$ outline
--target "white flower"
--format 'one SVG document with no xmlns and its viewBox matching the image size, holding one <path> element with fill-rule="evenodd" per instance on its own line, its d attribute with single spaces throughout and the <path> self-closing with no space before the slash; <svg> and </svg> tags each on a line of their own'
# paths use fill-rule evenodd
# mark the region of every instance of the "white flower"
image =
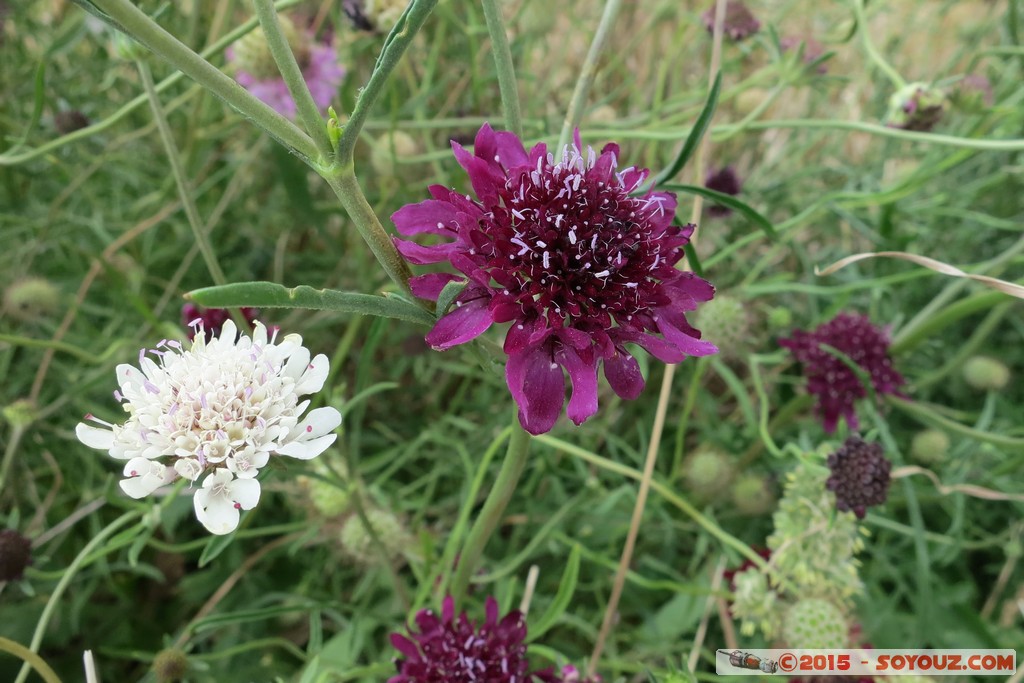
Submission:
<svg viewBox="0 0 1024 683">
<path fill-rule="evenodd" d="M 250 510 L 257 504 L 260 496 L 260 484 L 254 479 L 235 479 L 230 470 L 218 469 L 204 480 L 202 488 L 196 491 L 194 497 L 194 506 L 197 519 L 212 533 L 218 535 L 228 534 L 238 526 L 241 509 Z"/>
<path fill-rule="evenodd" d="M 288 335 L 278 342 L 276 330 L 268 340 L 267 328 L 257 321 L 252 336 L 238 336 L 234 323 L 226 321 L 219 336 L 207 342 L 200 320 L 191 348 L 185 349 L 179 342 L 163 340 L 154 349 L 140 352 L 138 367 L 122 363 L 116 370 L 120 389 L 113 393 L 128 415 L 123 424 L 110 424 L 89 415 L 85 418 L 101 426 L 79 423 L 75 430 L 80 441 L 127 463 L 122 487 L 132 498 L 144 497 L 177 476 L 196 482 L 210 471 L 196 495 L 197 517 L 210 529 L 233 529 L 238 523 L 238 509 L 251 509 L 259 498 L 258 472 L 274 454 L 303 459 L 316 457 L 335 441 L 342 415 L 334 408 L 322 407 L 303 415 L 311 402 L 300 398 L 321 390 L 329 372 L 329 360 L 322 354 L 311 359 L 299 335 Z M 225 500 L 234 502 L 229 513 L 224 511 Z"/>
</svg>

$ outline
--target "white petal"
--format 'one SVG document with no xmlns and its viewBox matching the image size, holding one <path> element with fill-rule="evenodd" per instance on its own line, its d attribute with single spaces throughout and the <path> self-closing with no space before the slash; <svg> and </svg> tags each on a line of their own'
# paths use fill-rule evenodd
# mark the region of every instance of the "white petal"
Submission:
<svg viewBox="0 0 1024 683">
<path fill-rule="evenodd" d="M 141 386 L 143 380 L 141 378 L 141 372 L 136 368 L 131 365 L 125 364 L 120 364 L 116 366 L 116 376 L 118 384 L 123 390 L 129 385 Z"/>
<path fill-rule="evenodd" d="M 306 460 L 311 459 L 319 455 L 331 445 L 337 438 L 337 434 L 331 434 L 315 439 L 304 441 L 294 441 L 278 448 L 276 452 L 281 455 L 292 457 L 302 460 Z"/>
<path fill-rule="evenodd" d="M 174 470 L 182 477 L 191 481 L 195 481 L 202 473 L 203 469 L 196 458 L 186 458 L 178 458 L 174 464 Z"/>
<path fill-rule="evenodd" d="M 260 485 L 258 481 L 254 479 L 237 479 L 227 486 L 233 500 L 240 505 L 242 509 L 249 510 L 256 506 L 260 497 Z"/>
<path fill-rule="evenodd" d="M 114 434 L 112 430 L 99 428 L 88 425 L 84 423 L 79 423 L 76 427 L 76 435 L 81 442 L 91 448 L 108 451 L 113 447 L 114 441 Z"/>
<path fill-rule="evenodd" d="M 140 499 L 149 495 L 165 484 L 163 478 L 146 475 L 145 476 L 131 477 L 126 479 L 122 479 L 119 483 L 121 489 L 130 497 L 134 499 Z"/>
<path fill-rule="evenodd" d="M 267 328 L 259 321 L 254 321 L 254 327 L 252 335 L 252 342 L 254 346 L 265 347 L 268 340 Z"/>
<path fill-rule="evenodd" d="M 218 469 L 206 478 L 203 483 L 203 489 L 210 489 L 217 485 L 221 485 L 228 484 L 233 478 L 233 474 L 225 469 Z"/>
<path fill-rule="evenodd" d="M 280 375 L 292 378 L 298 383 L 300 377 L 306 370 L 310 362 L 310 353 L 308 349 L 300 346 L 294 350 Z"/>
<path fill-rule="evenodd" d="M 329 374 L 329 361 L 325 354 L 318 354 L 308 365 L 306 371 L 296 382 L 295 392 L 299 395 L 311 394 L 321 390 Z"/>
<path fill-rule="evenodd" d="M 220 334 L 218 336 L 218 340 L 225 344 L 234 345 L 237 335 L 237 328 L 233 321 L 229 318 L 222 326 Z"/>
<path fill-rule="evenodd" d="M 295 427 L 293 432 L 298 432 L 297 440 L 309 440 L 319 437 L 336 429 L 342 423 L 342 417 L 339 411 L 332 407 L 320 407 L 307 414 L 304 420 Z"/>
<path fill-rule="evenodd" d="M 222 496 L 211 497 L 205 509 L 200 505 L 199 491 L 197 491 L 195 501 L 195 510 L 197 518 L 207 530 L 216 535 L 225 535 L 235 530 L 239 522 L 240 514 L 233 502 Z"/>
</svg>

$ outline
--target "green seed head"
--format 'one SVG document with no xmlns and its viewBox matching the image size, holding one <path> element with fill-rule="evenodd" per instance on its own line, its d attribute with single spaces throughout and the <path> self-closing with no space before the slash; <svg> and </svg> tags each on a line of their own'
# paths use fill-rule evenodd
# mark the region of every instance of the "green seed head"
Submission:
<svg viewBox="0 0 1024 683">
<path fill-rule="evenodd" d="M 911 447 L 911 458 L 923 464 L 930 465 L 940 463 L 946 458 L 950 443 L 950 439 L 944 432 L 937 430 L 927 430 L 918 433 L 914 436 Z"/>
<path fill-rule="evenodd" d="M 734 467 L 728 455 L 712 447 L 702 446 L 691 455 L 685 467 L 685 479 L 691 492 L 708 501 L 717 494 L 727 489 L 734 475 Z"/>
<path fill-rule="evenodd" d="M 790 607 L 784 619 L 783 630 L 783 638 L 787 647 L 806 649 L 841 649 L 849 646 L 849 626 L 843 612 L 833 603 L 823 599 L 811 598 L 801 600 Z"/>
<path fill-rule="evenodd" d="M 1005 387 L 1009 381 L 1010 375 L 1009 370 L 1005 364 L 993 358 L 985 356 L 974 356 L 967 361 L 963 367 L 963 375 L 967 383 L 973 388 L 986 391 L 993 390 L 998 391 Z"/>
<path fill-rule="evenodd" d="M 347 554 L 361 564 L 371 565 L 381 562 L 381 548 L 375 544 L 359 514 L 353 514 L 346 521 L 340 533 L 341 545 Z M 393 561 L 401 555 L 409 541 L 409 537 L 401 522 L 392 512 L 381 509 L 369 509 L 366 513 L 367 519 L 384 548 L 388 563 Z"/>
<path fill-rule="evenodd" d="M 175 648 L 171 648 L 160 651 L 152 663 L 152 670 L 158 683 L 174 683 L 183 679 L 187 673 L 188 667 L 188 661 L 184 652 Z"/>
<path fill-rule="evenodd" d="M 36 409 L 34 403 L 28 399 L 20 399 L 2 408 L 2 414 L 5 420 L 15 429 L 25 429 L 35 420 L 36 414 Z"/>
<path fill-rule="evenodd" d="M 770 328 L 774 330 L 788 330 L 792 325 L 793 317 L 792 312 L 789 308 L 783 307 L 774 307 L 769 310 L 767 317 L 767 323 Z"/>
<path fill-rule="evenodd" d="M 774 507 L 775 499 L 766 479 L 762 476 L 752 473 L 743 473 L 734 483 L 731 490 L 732 499 L 736 507 L 741 513 L 753 516 L 765 514 Z"/>
<path fill-rule="evenodd" d="M 22 321 L 35 321 L 53 315 L 58 309 L 60 302 L 60 293 L 56 286 L 47 280 L 41 278 L 29 277 L 18 281 L 10 285 L 4 292 L 4 312 L 12 317 Z"/>
<path fill-rule="evenodd" d="M 727 295 L 718 295 L 713 299 L 701 305 L 696 314 L 694 324 L 701 332 L 702 338 L 716 345 L 724 356 L 741 355 L 744 348 L 748 346 L 750 334 L 750 320 L 744 304 L 737 299 Z"/>
</svg>

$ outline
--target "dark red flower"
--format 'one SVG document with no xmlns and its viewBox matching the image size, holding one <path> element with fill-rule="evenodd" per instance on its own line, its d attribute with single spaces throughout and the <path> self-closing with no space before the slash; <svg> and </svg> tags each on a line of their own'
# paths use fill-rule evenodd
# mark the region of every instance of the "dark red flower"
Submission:
<svg viewBox="0 0 1024 683">
<path fill-rule="evenodd" d="M 559 683 L 551 668 L 530 673 L 525 641 L 527 630 L 525 619 L 519 611 L 513 611 L 499 620 L 498 603 L 490 596 L 486 602 L 486 619 L 479 627 L 462 612 L 456 620 L 454 613 L 454 602 L 450 596 L 444 600 L 440 619 L 432 610 L 422 610 L 415 617 L 418 634 L 409 630 L 409 637 L 398 633 L 391 634 L 391 643 L 405 658 L 395 660 L 398 674 L 388 679 L 388 683 L 526 683 L 533 681 Z"/>
<path fill-rule="evenodd" d="M 26 568 L 31 562 L 31 541 L 14 529 L 5 529 L 0 532 L 0 582 L 11 581 L 21 579 Z"/>
<path fill-rule="evenodd" d="M 527 152 L 517 136 L 483 125 L 476 137 L 473 155 L 453 142 L 455 157 L 468 173 L 477 199 L 435 184 L 428 189 L 434 198 L 402 208 L 391 217 L 402 235 L 432 234 L 452 240 L 431 247 L 396 238 L 399 251 L 414 264 L 449 262 L 469 281 L 451 312 L 440 319 L 425 340 L 439 351 L 475 339 L 495 323 L 512 322 L 504 341 L 507 386 L 519 407 L 520 423 L 533 435 L 550 431 L 565 404 L 564 368 L 573 382 L 567 414 L 578 425 L 597 411 L 597 373 L 600 363 L 614 392 L 631 400 L 643 391 L 644 379 L 626 344 L 637 344 L 668 364 L 718 351 L 688 324 L 685 313 L 713 297 L 713 286 L 692 274 L 675 268 L 695 226 L 672 226 L 676 205 L 675 195 L 664 192 L 637 193 L 649 172 L 632 167 L 617 172 L 618 145 L 608 144 L 599 155 L 576 140 L 555 158 L 542 142 Z M 436 273 L 413 278 L 410 283 L 416 296 L 434 300 L 455 275 Z"/>
<path fill-rule="evenodd" d="M 219 336 L 223 325 L 230 317 L 230 312 L 226 309 L 211 308 L 205 309 L 190 302 L 183 305 L 181 314 L 182 324 L 188 328 L 186 333 L 190 342 L 193 338 L 197 328 L 196 321 L 201 321 L 208 342 L 214 337 Z M 258 309 L 244 307 L 240 309 L 243 316 L 248 323 L 250 328 L 254 328 L 254 321 L 259 313 Z"/>
<path fill-rule="evenodd" d="M 736 173 L 732 166 L 726 166 L 719 169 L 713 169 L 709 171 L 705 179 L 705 187 L 718 192 L 732 196 L 738 195 L 742 189 L 742 181 Z M 732 209 L 723 205 L 713 203 L 707 209 L 708 215 L 715 217 L 724 217 L 732 214 Z"/>
<path fill-rule="evenodd" d="M 760 23 L 742 0 L 726 0 L 725 16 L 723 26 L 724 34 L 734 41 L 739 41 L 757 32 L 760 27 Z M 713 2 L 711 7 L 701 16 L 708 33 L 713 33 L 717 3 Z"/>
<path fill-rule="evenodd" d="M 835 493 L 838 511 L 852 511 L 859 519 L 865 516 L 867 507 L 884 503 L 886 499 L 890 481 L 891 462 L 884 457 L 881 445 L 877 443 L 867 443 L 855 435 L 847 439 L 839 450 L 828 457 L 827 464 L 832 472 L 826 483 L 826 488 Z"/>
<path fill-rule="evenodd" d="M 889 352 L 890 340 L 885 332 L 871 323 L 865 316 L 842 312 L 831 321 L 820 325 L 814 332 L 794 331 L 792 338 L 779 340 L 780 345 L 790 350 L 797 361 L 803 364 L 808 391 L 818 397 L 817 411 L 822 416 L 825 430 L 829 433 L 834 431 L 840 416 L 844 417 L 852 430 L 859 426 L 854 407 L 855 401 L 866 396 L 867 391 L 857 374 L 841 359 L 825 350 L 822 345 L 831 346 L 844 354 L 869 375 L 875 391 L 879 394 L 896 394 L 905 380 L 893 367 Z"/>
</svg>

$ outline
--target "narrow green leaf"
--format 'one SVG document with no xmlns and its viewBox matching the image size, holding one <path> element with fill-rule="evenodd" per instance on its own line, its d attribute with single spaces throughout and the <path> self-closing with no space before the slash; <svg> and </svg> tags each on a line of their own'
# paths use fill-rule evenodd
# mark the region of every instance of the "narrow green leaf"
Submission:
<svg viewBox="0 0 1024 683">
<path fill-rule="evenodd" d="M 198 567 L 202 568 L 221 554 L 235 539 L 235 533 L 230 533 L 225 535 L 212 536 L 205 546 L 198 562 Z"/>
<path fill-rule="evenodd" d="M 468 280 L 458 280 L 447 283 L 440 293 L 437 300 L 436 313 L 437 318 L 441 318 L 461 292 L 464 290 L 468 283 Z"/>
<path fill-rule="evenodd" d="M 686 258 L 691 270 L 699 277 L 704 277 L 704 270 L 692 242 L 686 244 L 684 247 Z"/>
<path fill-rule="evenodd" d="M 301 286 L 290 288 L 272 282 L 247 282 L 199 289 L 186 294 L 185 298 L 203 306 L 220 308 L 241 307 L 273 308 L 278 307 L 324 310 L 399 319 L 431 326 L 435 321 L 431 314 L 413 303 L 396 296 L 381 296 Z"/>
<path fill-rule="evenodd" d="M 699 195 L 736 211 L 758 226 L 772 242 L 777 241 L 777 235 L 773 225 L 768 219 L 744 202 L 731 195 L 726 194 L 703 187 L 685 184 L 667 184 L 662 187 L 667 189 Z"/>
<path fill-rule="evenodd" d="M 677 156 L 669 166 L 657 174 L 653 181 L 653 186 L 658 187 L 676 176 L 693 155 L 710 125 L 712 119 L 716 109 L 721 87 L 721 71 L 715 78 L 704 106 L 701 112 Z"/>
<path fill-rule="evenodd" d="M 581 548 L 579 544 L 575 544 L 570 555 L 554 600 L 542 616 L 530 626 L 529 639 L 532 641 L 537 639 L 553 627 L 565 612 L 574 594 L 578 580 L 581 554 Z"/>
</svg>

